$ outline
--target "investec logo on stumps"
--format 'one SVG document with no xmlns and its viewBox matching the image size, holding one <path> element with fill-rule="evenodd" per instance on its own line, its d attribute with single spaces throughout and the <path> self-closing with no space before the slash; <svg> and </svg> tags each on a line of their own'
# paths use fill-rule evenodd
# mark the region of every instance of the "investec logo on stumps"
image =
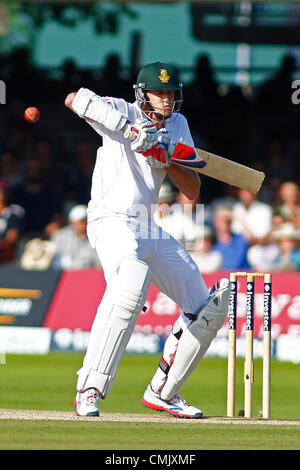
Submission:
<svg viewBox="0 0 300 470">
<path fill-rule="evenodd" d="M 229 303 L 229 317 L 228 328 L 231 329 L 235 330 L 236 328 L 236 316 L 237 296 L 237 283 L 235 282 L 231 282 L 231 289 Z"/>
<path fill-rule="evenodd" d="M 254 283 L 252 282 L 247 282 L 246 312 L 246 330 L 253 330 L 253 317 L 254 297 Z"/>
<path fill-rule="evenodd" d="M 270 316 L 271 308 L 272 297 L 271 294 L 271 284 L 269 283 L 265 283 L 264 290 L 264 315 L 263 330 L 266 331 L 271 331 L 271 314 Z"/>
<path fill-rule="evenodd" d="M 6 85 L 4 81 L 0 80 L 0 104 L 6 104 Z"/>
</svg>

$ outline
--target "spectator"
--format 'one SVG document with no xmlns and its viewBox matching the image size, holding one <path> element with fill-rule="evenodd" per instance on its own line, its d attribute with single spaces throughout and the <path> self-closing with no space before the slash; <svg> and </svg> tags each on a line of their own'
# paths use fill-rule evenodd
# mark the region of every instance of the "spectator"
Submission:
<svg viewBox="0 0 300 470">
<path fill-rule="evenodd" d="M 119 55 L 115 53 L 111 53 L 113 54 L 108 55 L 102 71 L 99 85 L 99 89 L 103 90 L 103 95 L 110 96 L 115 96 L 116 93 L 122 98 L 127 100 L 133 98 L 133 95 L 128 92 L 132 89 L 132 85 L 123 77 L 121 59 Z"/>
<path fill-rule="evenodd" d="M 10 263 L 15 261 L 17 257 L 17 252 L 18 244 L 22 231 L 24 212 L 22 208 L 13 204 L 8 204 L 9 190 L 8 184 L 4 181 L 0 179 L 0 263 Z"/>
<path fill-rule="evenodd" d="M 70 210 L 68 218 L 68 225 L 56 231 L 51 238 L 55 246 L 55 256 L 53 262 L 53 267 L 63 269 L 69 269 L 69 270 L 100 266 L 99 260 L 97 256 L 96 251 L 92 249 L 87 237 L 86 230 L 86 205 L 76 205 Z"/>
<path fill-rule="evenodd" d="M 256 96 L 256 103 L 260 111 L 266 111 L 271 115 L 272 113 L 276 115 L 282 112 L 286 113 L 292 105 L 290 91 L 292 87 L 293 77 L 294 72 L 297 70 L 297 64 L 296 59 L 292 54 L 288 54 L 283 57 L 279 68 L 272 77 L 266 81 L 261 85 L 257 87 Z M 288 116 L 282 116 L 286 118 Z"/>
<path fill-rule="evenodd" d="M 82 141 L 75 145 L 74 152 L 74 163 L 67 171 L 65 177 L 65 188 L 68 193 L 69 199 L 76 201 L 79 204 L 87 204 L 90 199 L 90 182 L 95 163 L 95 159 L 92 146 L 87 142 Z"/>
<path fill-rule="evenodd" d="M 275 239 L 274 234 L 279 232 L 277 231 L 281 228 L 285 222 L 285 219 L 282 215 L 279 210 L 275 210 L 273 214 L 272 221 L 272 228 L 264 239 L 259 244 L 253 245 L 249 247 L 247 257 L 249 263 L 252 269 L 256 271 L 266 271 L 270 270 L 270 267 L 280 255 L 280 249 L 279 245 Z"/>
<path fill-rule="evenodd" d="M 196 59 L 194 70 L 194 75 L 190 84 L 185 87 L 184 92 L 185 95 L 184 108 L 192 127 L 193 133 L 204 142 L 208 138 L 212 136 L 213 130 L 213 116 L 220 103 L 220 97 L 218 93 L 218 84 L 215 78 L 215 71 L 208 55 L 202 54 L 201 53 Z M 198 135 L 201 130 L 202 136 Z M 202 148 L 201 144 L 197 142 L 198 145 Z"/>
<path fill-rule="evenodd" d="M 232 212 L 233 217 L 231 225 L 231 229 L 234 234 L 241 234 L 246 238 L 250 245 L 254 244 L 261 243 L 268 234 L 272 226 L 272 207 L 267 204 L 257 200 L 257 196 L 244 189 L 240 189 L 238 192 L 238 196 L 239 200 L 233 205 Z"/>
<path fill-rule="evenodd" d="M 212 250 L 212 247 L 215 242 L 215 238 L 212 229 L 208 226 L 204 226 L 204 228 L 202 236 L 196 240 L 191 249 L 190 254 L 197 265 L 200 271 L 205 274 L 216 272 L 222 268 L 223 262 L 222 254 L 216 250 Z"/>
<path fill-rule="evenodd" d="M 81 80 L 80 71 L 75 61 L 71 58 L 67 58 L 64 62 L 62 66 L 62 74 L 61 85 L 63 92 L 63 93 L 67 92 L 69 86 L 73 89 L 75 89 L 80 88 L 81 84 Z"/>
<path fill-rule="evenodd" d="M 277 215 L 281 215 L 284 220 L 295 224 L 296 226 L 300 227 L 300 192 L 299 185 L 291 180 L 286 182 L 282 183 L 279 189 L 279 196 L 281 202 L 276 210 Z"/>
<path fill-rule="evenodd" d="M 7 151 L 2 154 L 0 160 L 0 172 L 1 178 L 7 182 L 10 188 L 12 188 L 19 184 L 22 180 L 19 167 L 18 166 L 18 162 L 16 156 L 13 152 Z"/>
<path fill-rule="evenodd" d="M 47 181 L 47 174 L 42 162 L 39 158 L 33 157 L 28 160 L 25 170 L 24 181 L 13 189 L 11 193 L 11 201 L 23 207 L 25 211 L 24 226 L 24 233 L 27 238 L 32 238 L 38 236 L 49 236 L 62 225 L 63 221 L 62 214 L 62 201 L 60 196 L 56 190 Z"/>
<path fill-rule="evenodd" d="M 56 162 L 56 155 L 53 143 L 51 139 L 45 136 L 41 136 L 35 140 L 34 145 L 33 152 L 36 158 L 40 160 L 43 165 L 48 177 L 48 181 L 57 184 L 57 181 L 53 181 L 54 179 L 59 177 L 59 173 L 58 168 Z"/>
<path fill-rule="evenodd" d="M 247 240 L 240 234 L 233 234 L 231 230 L 232 215 L 232 211 L 225 207 L 220 206 L 216 211 L 214 215 L 214 225 L 216 232 L 216 243 L 214 244 L 212 249 L 221 253 L 223 258 L 222 270 L 246 270 L 251 268 L 247 260 L 247 252 L 249 245 Z"/>
<path fill-rule="evenodd" d="M 275 241 L 270 241 L 262 243 L 249 247 L 247 255 L 247 259 L 252 269 L 258 272 L 264 272 L 270 270 L 270 267 L 272 264 L 280 254 L 280 249 L 278 245 Z"/>
<path fill-rule="evenodd" d="M 296 228 L 291 222 L 286 222 L 280 226 L 273 234 L 274 239 L 278 244 L 280 251 L 279 255 L 271 264 L 269 269 L 272 271 L 300 271 L 300 230 Z"/>
</svg>

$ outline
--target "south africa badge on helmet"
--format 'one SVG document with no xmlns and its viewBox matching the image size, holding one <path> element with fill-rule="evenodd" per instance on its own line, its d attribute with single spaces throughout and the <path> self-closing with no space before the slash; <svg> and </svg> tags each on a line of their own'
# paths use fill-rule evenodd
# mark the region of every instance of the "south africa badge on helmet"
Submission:
<svg viewBox="0 0 300 470">
<path fill-rule="evenodd" d="M 160 75 L 157 77 L 160 79 L 161 83 L 168 83 L 171 77 L 170 76 L 168 73 L 167 69 L 164 68 L 160 70 Z"/>
</svg>

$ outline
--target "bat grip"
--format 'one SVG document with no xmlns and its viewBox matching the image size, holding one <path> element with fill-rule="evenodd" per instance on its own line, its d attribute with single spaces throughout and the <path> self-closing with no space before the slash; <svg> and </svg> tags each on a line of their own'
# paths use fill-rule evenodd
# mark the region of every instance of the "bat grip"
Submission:
<svg viewBox="0 0 300 470">
<path fill-rule="evenodd" d="M 124 132 L 124 137 L 127 139 L 131 140 L 138 134 L 138 130 L 136 128 L 132 127 L 127 127 L 127 128 Z"/>
</svg>

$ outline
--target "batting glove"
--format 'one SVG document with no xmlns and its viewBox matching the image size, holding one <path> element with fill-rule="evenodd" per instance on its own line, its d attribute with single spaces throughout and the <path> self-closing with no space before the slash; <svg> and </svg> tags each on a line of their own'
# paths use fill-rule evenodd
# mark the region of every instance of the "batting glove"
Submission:
<svg viewBox="0 0 300 470">
<path fill-rule="evenodd" d="M 169 157 L 171 158 L 175 150 L 176 144 L 171 143 L 171 138 L 169 134 L 166 130 L 167 129 L 160 129 L 158 132 L 158 137 L 157 141 L 164 146 L 167 152 Z"/>
<path fill-rule="evenodd" d="M 165 168 L 169 167 L 171 163 L 171 159 L 175 149 L 175 144 L 171 144 L 171 138 L 165 129 L 161 129 L 158 133 L 158 137 L 157 142 L 152 148 L 142 154 L 146 157 L 148 165 L 154 168 Z"/>
<path fill-rule="evenodd" d="M 157 141 L 157 129 L 155 125 L 150 121 L 142 118 L 138 118 L 133 126 L 127 123 L 122 130 L 124 134 L 125 138 L 129 138 L 131 141 L 131 149 L 135 152 L 139 152 L 141 153 L 150 149 Z"/>
</svg>

